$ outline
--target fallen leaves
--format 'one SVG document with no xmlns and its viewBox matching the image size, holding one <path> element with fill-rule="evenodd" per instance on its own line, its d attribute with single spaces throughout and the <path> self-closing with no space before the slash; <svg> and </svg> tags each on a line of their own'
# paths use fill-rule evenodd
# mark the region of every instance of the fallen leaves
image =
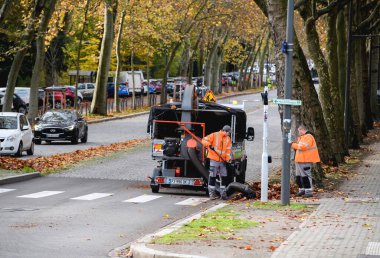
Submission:
<svg viewBox="0 0 380 258">
<path fill-rule="evenodd" d="M 69 166 L 80 162 L 84 160 L 96 157 L 100 157 L 110 153 L 124 150 L 132 148 L 140 144 L 144 143 L 148 141 L 148 139 L 136 139 L 123 142 L 115 143 L 108 145 L 104 145 L 83 150 L 77 150 L 72 152 L 60 154 L 50 155 L 52 156 L 41 157 L 24 160 L 15 157 L 7 156 L 0 156 L 0 168 L 11 170 L 21 170 L 27 168 L 30 170 L 38 171 L 42 173 L 48 173 L 55 170 L 65 168 Z"/>
</svg>

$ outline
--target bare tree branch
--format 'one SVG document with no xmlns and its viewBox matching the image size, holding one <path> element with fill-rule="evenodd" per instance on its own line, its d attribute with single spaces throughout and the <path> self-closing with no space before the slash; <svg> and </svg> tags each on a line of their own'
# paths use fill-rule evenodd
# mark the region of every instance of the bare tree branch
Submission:
<svg viewBox="0 0 380 258">
<path fill-rule="evenodd" d="M 378 13 L 380 6 L 380 2 L 377 2 L 377 4 L 370 15 L 369 15 L 367 19 L 363 20 L 357 27 L 356 32 L 358 32 L 369 26 L 369 25 L 375 18 L 379 17 L 379 13 Z"/>
<path fill-rule="evenodd" d="M 12 0 L 5 0 L 3 3 L 3 4 L 0 10 L 0 24 L 1 24 L 5 17 L 7 11 L 13 2 Z"/>
</svg>

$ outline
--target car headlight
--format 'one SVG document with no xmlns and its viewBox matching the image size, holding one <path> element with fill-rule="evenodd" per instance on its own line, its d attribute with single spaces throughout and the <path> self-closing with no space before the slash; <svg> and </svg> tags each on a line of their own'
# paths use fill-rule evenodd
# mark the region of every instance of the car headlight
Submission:
<svg viewBox="0 0 380 258">
<path fill-rule="evenodd" d="M 34 130 L 37 131 L 38 131 L 42 130 L 42 126 L 41 126 L 37 124 L 34 126 Z"/>
<path fill-rule="evenodd" d="M 63 128 L 66 130 L 70 131 L 74 130 L 75 126 L 76 125 L 70 125 L 70 126 Z"/>
<path fill-rule="evenodd" d="M 7 141 L 13 142 L 14 141 L 17 139 L 17 134 L 15 134 L 7 137 Z"/>
</svg>

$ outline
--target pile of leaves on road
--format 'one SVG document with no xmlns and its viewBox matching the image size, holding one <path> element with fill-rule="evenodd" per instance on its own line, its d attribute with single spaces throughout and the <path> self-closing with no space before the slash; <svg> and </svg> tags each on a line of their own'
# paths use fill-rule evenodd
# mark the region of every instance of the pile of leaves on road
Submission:
<svg viewBox="0 0 380 258">
<path fill-rule="evenodd" d="M 52 155 L 51 156 L 32 158 L 33 159 L 24 160 L 9 156 L 4 156 L 0 157 L 0 168 L 11 170 L 36 171 L 46 174 L 56 170 L 63 169 L 67 167 L 88 159 L 96 157 L 100 157 L 113 152 L 121 151 L 135 147 L 148 141 L 150 139 L 133 139 L 135 140 L 124 141 L 126 142 L 115 143 L 108 145 L 104 145 L 83 150 L 77 150 L 72 152 Z"/>
</svg>

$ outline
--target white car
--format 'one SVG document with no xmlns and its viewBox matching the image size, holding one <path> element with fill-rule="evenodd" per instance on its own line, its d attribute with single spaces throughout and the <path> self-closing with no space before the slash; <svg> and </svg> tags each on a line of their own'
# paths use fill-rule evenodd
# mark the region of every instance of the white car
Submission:
<svg viewBox="0 0 380 258">
<path fill-rule="evenodd" d="M 26 151 L 28 155 L 33 155 L 34 151 L 33 132 L 28 120 L 25 115 L 21 113 L 11 112 L 0 112 L 0 154 L 14 154 L 17 156 L 22 156 L 23 151 Z"/>
</svg>

